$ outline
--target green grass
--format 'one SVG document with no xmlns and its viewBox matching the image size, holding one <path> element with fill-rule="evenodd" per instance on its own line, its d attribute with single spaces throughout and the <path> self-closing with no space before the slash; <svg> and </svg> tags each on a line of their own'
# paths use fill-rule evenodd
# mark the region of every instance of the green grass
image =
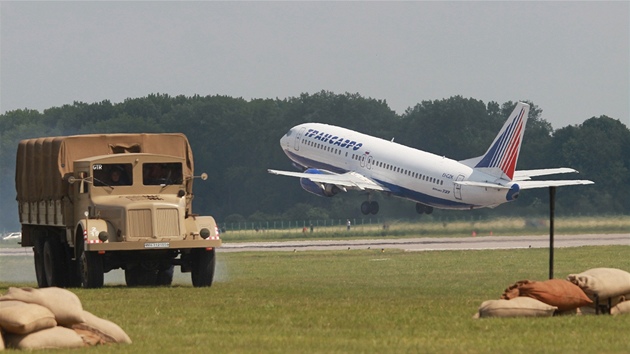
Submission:
<svg viewBox="0 0 630 354">
<path fill-rule="evenodd" d="M 469 237 L 474 230 L 478 236 L 499 235 L 507 236 L 514 235 L 544 235 L 549 233 L 549 222 L 548 217 L 528 218 L 498 218 L 482 220 L 473 220 L 439 221 L 425 215 L 419 222 L 396 220 L 387 221 L 388 228 L 384 230 L 382 222 L 370 224 L 370 220 L 366 219 L 364 225 L 360 219 L 348 232 L 345 225 L 325 226 L 316 226 L 313 233 L 309 232 L 308 222 L 303 222 L 307 227 L 306 233 L 301 226 L 287 229 L 276 229 L 270 228 L 263 231 L 245 230 L 230 230 L 221 235 L 222 239 L 227 242 L 276 241 L 298 239 L 350 239 L 382 237 Z M 577 217 L 556 218 L 554 225 L 555 234 L 624 233 L 630 232 L 630 217 L 625 216 Z"/>
<path fill-rule="evenodd" d="M 548 276 L 548 251 L 544 249 L 414 252 L 369 250 L 302 252 L 217 253 L 221 279 L 210 288 L 193 288 L 186 282 L 167 288 L 128 288 L 116 285 L 94 290 L 72 289 L 81 299 L 85 309 L 117 323 L 128 332 L 134 344 L 92 348 L 91 353 L 209 352 L 254 353 L 302 352 L 381 353 L 529 353 L 534 352 L 557 353 L 625 353 L 630 352 L 630 343 L 625 339 L 623 329 L 630 327 L 630 316 L 569 316 L 545 318 L 471 319 L 482 301 L 498 298 L 507 286 L 520 279 L 545 280 Z M 630 246 L 601 246 L 557 249 L 555 255 L 556 279 L 594 267 L 612 267 L 630 270 Z M 1 257 L 2 272 L 19 271 L 21 267 L 32 267 L 29 257 Z M 10 286 L 34 286 L 34 283 L 5 283 L 0 283 L 0 294 Z"/>
</svg>

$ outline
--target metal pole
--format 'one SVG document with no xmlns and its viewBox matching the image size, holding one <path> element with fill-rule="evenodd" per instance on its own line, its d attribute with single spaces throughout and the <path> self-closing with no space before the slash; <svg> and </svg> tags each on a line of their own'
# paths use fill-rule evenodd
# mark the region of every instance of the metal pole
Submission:
<svg viewBox="0 0 630 354">
<path fill-rule="evenodd" d="M 550 216 L 549 214 L 550 221 L 549 225 L 550 225 L 550 239 L 549 268 L 549 279 L 553 279 L 554 269 L 554 225 L 555 203 L 555 197 L 556 187 L 550 185 L 549 190 L 549 196 Z"/>
</svg>

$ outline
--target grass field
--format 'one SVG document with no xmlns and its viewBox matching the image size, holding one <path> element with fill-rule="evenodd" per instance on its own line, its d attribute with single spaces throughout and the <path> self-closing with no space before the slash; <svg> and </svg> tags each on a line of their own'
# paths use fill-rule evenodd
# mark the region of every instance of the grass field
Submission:
<svg viewBox="0 0 630 354">
<path fill-rule="evenodd" d="M 549 217 L 531 218 L 520 217 L 512 218 L 499 218 L 478 220 L 473 218 L 468 220 L 438 220 L 426 215 L 420 221 L 414 222 L 399 220 L 389 220 L 383 223 L 377 223 L 372 219 L 354 220 L 350 231 L 346 230 L 346 224 L 339 225 L 339 221 L 333 226 L 322 226 L 321 221 L 314 224 L 314 232 L 310 233 L 309 222 L 305 221 L 292 228 L 273 228 L 273 223 L 262 224 L 257 232 L 253 228 L 242 230 L 229 230 L 222 235 L 224 242 L 266 241 L 296 239 L 347 238 L 391 237 L 469 237 L 474 231 L 478 236 L 497 235 L 543 235 L 549 233 Z M 555 219 L 554 228 L 556 234 L 623 233 L 630 233 L 630 216 L 603 216 L 601 217 L 567 217 Z M 335 221 L 328 221 L 328 225 Z"/>
<path fill-rule="evenodd" d="M 89 353 L 151 353 L 160 352 L 195 353 L 199 352 L 242 353 L 316 352 L 321 353 L 555 353 L 630 353 L 630 342 L 625 337 L 625 330 L 630 327 L 630 316 L 568 316 L 545 318 L 471 319 L 482 301 L 498 298 L 507 286 L 520 279 L 545 280 L 548 274 L 548 251 L 543 249 L 409 252 L 363 250 L 310 252 L 218 253 L 219 279 L 211 288 L 193 288 L 186 282 L 172 287 L 152 288 L 128 288 L 116 285 L 94 290 L 72 289 L 81 299 L 85 309 L 117 323 L 128 332 L 134 344 L 92 348 Z M 557 249 L 555 255 L 555 272 L 557 279 L 594 267 L 611 267 L 630 270 L 630 246 L 601 246 Z M 29 257 L 0 257 L 1 272 L 18 272 L 25 267 L 33 268 Z M 10 286 L 35 286 L 34 282 L 4 283 L 0 284 L 0 294 Z"/>
</svg>

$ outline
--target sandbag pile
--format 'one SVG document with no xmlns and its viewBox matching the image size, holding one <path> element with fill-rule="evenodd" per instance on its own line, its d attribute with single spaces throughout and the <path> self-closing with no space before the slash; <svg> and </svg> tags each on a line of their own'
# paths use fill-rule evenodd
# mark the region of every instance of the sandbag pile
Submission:
<svg viewBox="0 0 630 354">
<path fill-rule="evenodd" d="M 131 339 L 119 326 L 112 322 L 98 317 L 83 309 L 79 298 L 73 293 L 67 290 L 54 287 L 38 289 L 30 288 L 17 288 L 11 287 L 6 295 L 0 296 L 0 350 L 5 348 L 20 349 L 30 349 L 72 348 L 113 343 L 131 343 Z"/>
<path fill-rule="evenodd" d="M 565 279 L 552 279 L 545 281 L 539 281 L 521 280 L 506 288 L 500 299 L 484 301 L 473 318 L 494 317 L 540 317 L 564 314 L 585 314 L 608 313 L 615 315 L 626 313 L 630 313 L 630 296 L 630 273 L 619 269 L 611 268 L 594 268 L 578 274 L 571 274 Z"/>
</svg>

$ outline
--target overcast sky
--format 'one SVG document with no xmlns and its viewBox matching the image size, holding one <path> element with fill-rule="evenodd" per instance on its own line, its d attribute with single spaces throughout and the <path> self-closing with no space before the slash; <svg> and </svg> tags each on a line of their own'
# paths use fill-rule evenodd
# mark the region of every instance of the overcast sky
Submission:
<svg viewBox="0 0 630 354">
<path fill-rule="evenodd" d="M 90 103 L 109 100 L 116 104 L 127 98 L 143 97 L 151 93 L 215 95 L 250 98 L 283 98 L 326 90 L 338 93 L 348 92 L 384 100 L 399 114 L 424 100 L 442 99 L 457 95 L 489 102 L 530 100 L 543 109 L 543 116 L 555 129 L 571 124 L 579 124 L 593 116 L 608 115 L 630 126 L 630 2 L 205 2 L 3 2 L 0 7 L 0 113 L 25 108 L 41 110 L 78 101 Z"/>
</svg>

